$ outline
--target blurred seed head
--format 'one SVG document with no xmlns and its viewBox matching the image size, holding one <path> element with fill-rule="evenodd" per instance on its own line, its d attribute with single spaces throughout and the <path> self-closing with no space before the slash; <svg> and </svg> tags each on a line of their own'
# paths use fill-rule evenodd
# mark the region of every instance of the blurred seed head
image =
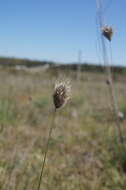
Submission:
<svg viewBox="0 0 126 190">
<path fill-rule="evenodd" d="M 123 121 L 124 119 L 124 115 L 120 110 L 118 113 L 118 117 L 120 121 Z"/>
<path fill-rule="evenodd" d="M 112 27 L 106 26 L 105 26 L 101 29 L 102 31 L 102 35 L 108 39 L 110 42 L 112 39 L 113 31 Z"/>
<path fill-rule="evenodd" d="M 53 96 L 53 100 L 55 108 L 56 109 L 60 108 L 65 105 L 70 97 L 70 91 L 71 87 L 70 87 L 69 83 L 61 82 L 57 83 L 55 85 Z"/>
<path fill-rule="evenodd" d="M 110 80 L 108 79 L 106 79 L 106 84 L 109 85 L 110 85 Z"/>
</svg>

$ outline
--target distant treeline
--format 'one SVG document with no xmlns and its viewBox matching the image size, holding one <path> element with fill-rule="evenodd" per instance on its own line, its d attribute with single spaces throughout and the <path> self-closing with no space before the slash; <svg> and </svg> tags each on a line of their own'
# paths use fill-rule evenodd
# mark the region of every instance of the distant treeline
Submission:
<svg viewBox="0 0 126 190">
<path fill-rule="evenodd" d="M 104 66 L 100 65 L 96 65 L 87 63 L 83 63 L 82 65 L 81 63 L 81 71 L 97 72 L 102 73 L 100 72 L 104 72 Z M 54 68 L 58 70 L 62 69 L 63 70 L 71 70 L 76 71 L 78 67 L 78 64 L 76 63 L 72 63 L 74 64 L 64 64 L 55 66 Z M 117 66 L 113 66 L 111 67 L 112 71 L 113 72 L 123 74 L 125 73 L 126 75 L 126 67 Z"/>
<path fill-rule="evenodd" d="M 46 61 L 42 61 L 34 60 L 24 59 L 10 58 L 0 57 L 0 65 L 3 66 L 11 66 L 9 67 L 16 66 L 21 66 L 32 67 L 43 66 L 47 64 L 51 65 L 52 64 L 54 63 L 52 62 Z"/>
<path fill-rule="evenodd" d="M 20 66 L 24 66 L 29 67 L 27 68 L 34 67 L 43 66 L 47 64 L 49 65 L 51 69 L 60 70 L 60 69 L 63 70 L 71 70 L 76 71 L 78 66 L 78 63 L 59 64 L 51 61 L 42 61 L 34 60 L 24 59 L 12 58 L 0 57 L 0 65 L 4 67 L 5 66 L 11 67 Z M 82 65 L 81 63 L 81 71 L 98 72 L 103 72 L 104 70 L 104 66 L 100 65 L 91 64 L 87 63 L 83 63 Z M 117 73 L 121 73 L 120 74 L 126 73 L 126 67 L 118 66 L 112 66 L 112 71 Z"/>
</svg>

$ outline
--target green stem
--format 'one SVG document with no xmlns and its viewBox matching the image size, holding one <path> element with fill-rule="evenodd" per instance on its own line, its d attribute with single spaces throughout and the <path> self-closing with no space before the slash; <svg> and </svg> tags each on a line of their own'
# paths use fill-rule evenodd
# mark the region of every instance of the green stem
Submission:
<svg viewBox="0 0 126 190">
<path fill-rule="evenodd" d="M 38 186 L 37 190 L 40 190 L 41 182 L 42 184 L 43 173 L 45 165 L 45 163 L 46 159 L 49 146 L 51 136 L 53 128 L 54 128 L 55 124 L 56 110 L 55 111 L 53 117 L 51 126 L 49 132 L 47 143 L 45 152 L 44 157 L 45 158 L 41 161 L 43 162 L 40 175 Z"/>
</svg>

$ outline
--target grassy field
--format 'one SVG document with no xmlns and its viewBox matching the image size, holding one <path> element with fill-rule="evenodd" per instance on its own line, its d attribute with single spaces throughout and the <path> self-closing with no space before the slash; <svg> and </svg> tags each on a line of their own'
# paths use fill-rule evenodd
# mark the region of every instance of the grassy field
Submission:
<svg viewBox="0 0 126 190">
<path fill-rule="evenodd" d="M 41 190 L 124 190 L 126 187 L 126 154 L 120 145 L 113 115 L 111 111 L 111 104 L 107 86 L 104 79 L 104 75 L 99 73 L 82 73 L 80 82 L 76 81 L 76 76 L 74 72 L 66 73 L 53 73 L 49 71 L 45 72 L 31 73 L 27 72 L 1 69 L 0 72 L 0 190 L 36 190 L 41 169 L 42 159 L 44 155 L 48 134 L 51 123 L 54 107 L 52 97 L 54 84 L 56 80 L 66 78 L 71 81 L 72 89 L 71 99 L 66 106 L 59 110 L 56 117 L 55 126 L 51 139 L 44 172 L 43 182 L 41 186 Z M 124 119 L 122 123 L 125 137 L 126 127 L 126 80 L 125 76 L 116 75 L 115 86 L 118 102 L 120 109 L 124 114 Z"/>
</svg>

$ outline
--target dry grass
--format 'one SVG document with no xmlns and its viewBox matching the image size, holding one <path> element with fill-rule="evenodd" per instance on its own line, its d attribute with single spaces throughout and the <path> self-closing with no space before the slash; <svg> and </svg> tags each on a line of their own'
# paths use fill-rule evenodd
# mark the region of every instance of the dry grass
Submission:
<svg viewBox="0 0 126 190">
<path fill-rule="evenodd" d="M 125 189 L 126 183 L 126 156 L 123 151 L 116 138 L 116 130 L 113 116 L 108 108 L 111 109 L 107 87 L 101 74 L 85 73 L 82 79 L 79 83 L 74 79 L 76 74 L 72 73 L 69 75 L 72 82 L 72 97 L 69 103 L 61 110 L 59 110 L 56 120 L 56 127 L 51 138 L 43 179 L 43 185 L 40 189 L 51 190 L 108 190 L 121 190 Z M 38 177 L 40 173 L 41 163 L 41 159 L 44 155 L 49 129 L 51 122 L 51 114 L 53 109 L 52 92 L 54 83 L 56 79 L 50 72 L 46 73 L 30 73 L 5 70 L 0 69 L 0 74 L 0 190 L 36 190 L 38 182 Z M 126 110 L 126 97 L 125 78 L 120 78 L 118 77 L 115 84 L 118 100 L 120 107 L 125 114 Z M 126 121 L 124 120 L 122 125 L 126 126 Z"/>
</svg>

